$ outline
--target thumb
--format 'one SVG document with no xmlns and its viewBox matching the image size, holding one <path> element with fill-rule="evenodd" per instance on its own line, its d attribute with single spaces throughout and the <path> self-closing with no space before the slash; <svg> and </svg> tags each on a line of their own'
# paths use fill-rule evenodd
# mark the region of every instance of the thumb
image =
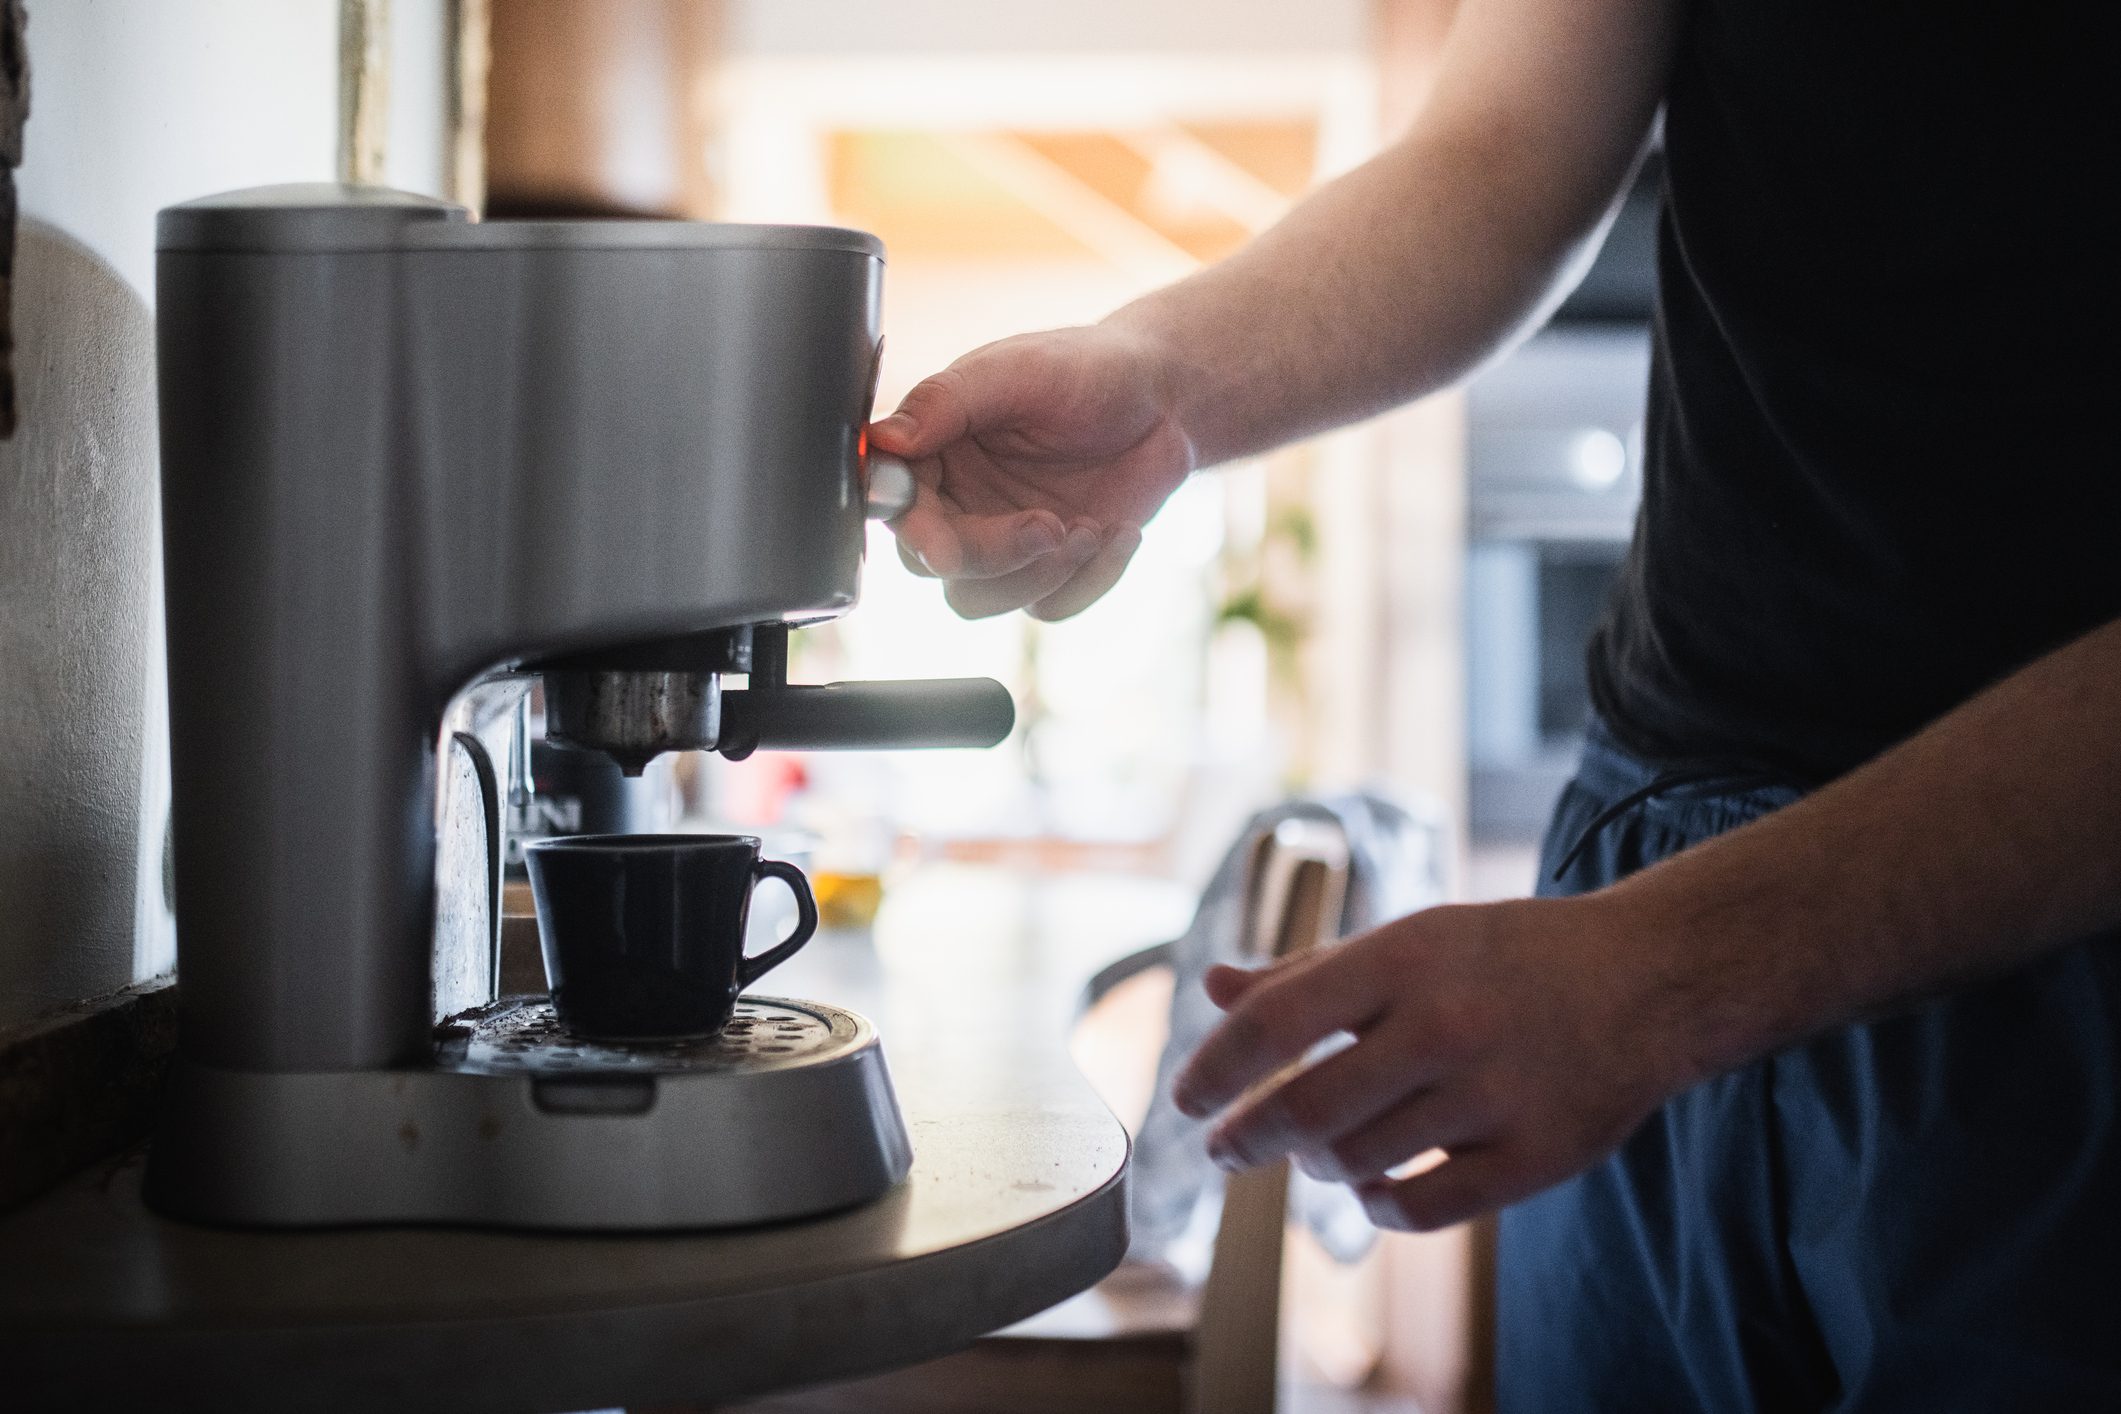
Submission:
<svg viewBox="0 0 2121 1414">
<path fill-rule="evenodd" d="M 979 348 L 912 387 L 891 415 L 872 425 L 872 442 L 883 450 L 908 459 L 930 456 L 973 432 L 994 427 L 1048 406 L 1055 380 L 1067 366 L 1041 335 L 1021 335 Z"/>
<path fill-rule="evenodd" d="M 908 459 L 931 456 L 966 434 L 972 424 L 964 373 L 956 365 L 922 381 L 907 393 L 894 412 L 871 426 L 871 445 L 889 453 Z"/>
</svg>

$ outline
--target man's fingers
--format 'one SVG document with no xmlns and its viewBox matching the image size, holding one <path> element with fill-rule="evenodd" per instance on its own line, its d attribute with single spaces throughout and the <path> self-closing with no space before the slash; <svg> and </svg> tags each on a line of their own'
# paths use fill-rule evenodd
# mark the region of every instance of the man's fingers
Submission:
<svg viewBox="0 0 2121 1414">
<path fill-rule="evenodd" d="M 951 581 L 945 597 L 954 609 L 965 618 L 980 618 L 1028 606 L 1034 617 L 1050 621 L 1073 616 L 1105 593 L 1117 581 L 1141 543 L 1140 529 L 1124 525 L 1102 537 L 1086 524 L 1066 529 L 1057 514 L 1043 508 L 985 516 L 948 510 L 937 492 L 924 484 L 911 507 L 892 524 L 901 559 L 914 573 Z"/>
<path fill-rule="evenodd" d="M 1180 1111 L 1201 1118 L 1227 1104 L 1326 1037 L 1342 1030 L 1358 1030 L 1373 1020 L 1379 1001 L 1367 973 L 1346 950 L 1336 949 L 1307 958 L 1258 984 L 1232 1007 L 1222 1023 L 1203 1041 L 1173 1084 L 1173 1099 Z"/>
<path fill-rule="evenodd" d="M 1383 1228 L 1411 1231 L 1430 1231 L 1461 1222 L 1517 1199 L 1533 1189 L 1517 1173 L 1509 1151 L 1495 1146 L 1470 1146 L 1451 1152 L 1444 1161 L 1419 1174 L 1399 1180 L 1384 1179 L 1359 1185 L 1355 1190 L 1372 1222 Z"/>
<path fill-rule="evenodd" d="M 1069 533 L 1057 514 L 1044 509 L 986 515 L 948 511 L 932 488 L 922 486 L 913 505 L 891 526 L 904 551 L 910 551 L 931 575 L 946 579 L 990 579 L 1015 572 L 1061 548 Z"/>
<path fill-rule="evenodd" d="M 1032 605 L 1030 615 L 1042 621 L 1053 622 L 1063 620 L 1081 612 L 1110 590 L 1121 577 L 1141 543 L 1142 533 L 1138 527 L 1123 525 L 1111 533 L 1100 550 L 1077 570 L 1070 579 Z"/>
<path fill-rule="evenodd" d="M 1267 1091 L 1250 1097 L 1225 1118 L 1208 1140 L 1209 1153 L 1219 1165 L 1232 1170 L 1254 1166 L 1289 1154 L 1298 1158 L 1335 1152 L 1348 1135 L 1366 1134 L 1406 1106 L 1408 1092 L 1434 1078 L 1401 1047 L 1373 1034 L 1319 1061 Z M 1358 1176 L 1371 1177 L 1392 1165 L 1388 1163 Z M 1393 1163 L 1417 1151 L 1406 1150 Z"/>
<path fill-rule="evenodd" d="M 962 578 L 951 580 L 945 588 L 946 601 L 961 617 L 973 619 L 991 616 L 1029 605 L 1068 581 L 1098 550 L 1099 540 L 1094 531 L 1079 529 L 1070 531 L 1060 548 L 1013 572 L 990 578 Z"/>
<path fill-rule="evenodd" d="M 1242 968 L 1218 963 L 1207 970 L 1203 977 L 1203 986 L 1211 1002 L 1220 1009 L 1227 1010 L 1260 982 L 1274 973 L 1272 968 Z"/>
<path fill-rule="evenodd" d="M 934 574 L 904 541 L 894 536 L 894 542 L 899 557 L 905 568 L 915 575 L 926 578 L 935 578 Z"/>
<path fill-rule="evenodd" d="M 1377 1179 L 1429 1150 L 1467 1144 L 1487 1135 L 1492 1118 L 1455 1087 L 1433 1086 L 1417 1089 L 1360 1123 L 1336 1134 L 1312 1136 L 1292 1147 L 1292 1157 L 1308 1174 L 1329 1182 L 1357 1183 Z"/>
</svg>

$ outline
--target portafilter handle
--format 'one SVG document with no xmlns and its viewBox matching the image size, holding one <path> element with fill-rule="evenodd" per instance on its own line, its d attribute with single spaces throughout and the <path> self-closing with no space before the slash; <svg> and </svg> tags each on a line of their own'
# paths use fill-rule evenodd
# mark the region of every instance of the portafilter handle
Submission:
<svg viewBox="0 0 2121 1414">
<path fill-rule="evenodd" d="M 760 748 L 799 750 L 883 750 L 990 747 L 1004 740 L 1014 726 L 1014 703 L 1005 686 L 986 678 L 791 684 L 787 680 L 788 628 L 781 623 L 749 626 L 740 637 L 724 633 L 632 648 L 617 663 L 545 665 L 546 736 L 559 745 L 604 751 L 629 775 L 637 775 L 651 758 L 667 750 L 717 750 L 730 759 L 742 759 Z M 720 676 L 726 672 L 748 672 L 747 687 L 723 691 Z"/>
<path fill-rule="evenodd" d="M 885 750 L 992 747 L 1006 738 L 1014 724 L 1014 703 L 1005 686 L 987 677 L 925 680 L 844 682 L 820 685 L 788 685 L 729 690 L 722 695 L 718 752 L 737 761 L 760 749 L 801 750 Z"/>
<path fill-rule="evenodd" d="M 1014 727 L 1014 703 L 1005 686 L 986 678 L 846 682 L 820 685 L 792 685 L 787 682 L 788 629 L 783 625 L 759 625 L 754 629 L 748 687 L 724 692 L 717 751 L 736 761 L 761 748 L 793 750 L 983 748 L 999 744 Z"/>
</svg>

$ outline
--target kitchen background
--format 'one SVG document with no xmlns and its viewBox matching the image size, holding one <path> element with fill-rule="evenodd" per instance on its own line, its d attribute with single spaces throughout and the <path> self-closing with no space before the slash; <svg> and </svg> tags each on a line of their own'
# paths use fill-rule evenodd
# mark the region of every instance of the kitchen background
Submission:
<svg viewBox="0 0 2121 1414">
<path fill-rule="evenodd" d="M 1237 247 L 1319 179 L 1362 159 L 1419 108 L 1451 0 L 1090 0 L 1040 7 L 937 0 L 49 0 L 27 6 L 32 105 L 24 135 L 12 293 L 20 426 L 0 457 L 0 1030 L 171 969 L 152 382 L 153 212 L 189 196 L 261 183 L 358 177 L 517 214 L 566 212 L 838 223 L 877 231 L 890 249 L 881 407 L 971 346 L 1023 329 L 1090 320 Z M 823 860 L 882 874 L 937 858 L 1136 872 L 1197 886 L 1248 811 L 1290 792 L 1367 786 L 1433 802 L 1455 826 L 1455 891 L 1472 898 L 1527 890 L 1538 824 L 1568 765 L 1584 712 L 1579 657 L 1625 539 L 1637 489 L 1656 199 L 1653 161 L 1593 272 L 1550 327 L 1458 391 L 1354 429 L 1194 480 L 1156 520 L 1125 583 L 1077 620 L 959 622 L 876 530 L 860 611 L 798 640 L 801 677 L 994 675 L 1018 695 L 1020 729 L 1000 751 L 782 759 L 664 771 L 659 797 L 705 816 L 807 834 Z M 1433 1370 L 1465 1342 L 1463 1322 L 1401 1332 L 1403 1363 Z"/>
</svg>

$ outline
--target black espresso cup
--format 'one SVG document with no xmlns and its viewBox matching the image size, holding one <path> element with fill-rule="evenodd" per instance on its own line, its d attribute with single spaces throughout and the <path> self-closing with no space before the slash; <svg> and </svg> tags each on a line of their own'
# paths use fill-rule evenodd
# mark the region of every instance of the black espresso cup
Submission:
<svg viewBox="0 0 2121 1414">
<path fill-rule="evenodd" d="M 742 991 L 805 945 L 819 922 L 807 879 L 795 865 L 760 858 L 760 840 L 746 835 L 670 835 L 565 836 L 534 842 L 524 852 L 535 901 L 546 972 L 558 1016 L 568 1028 L 585 1037 L 620 1040 L 674 1039 L 715 1033 L 727 1022 Z M 754 884 L 768 877 L 780 879 L 793 893 L 800 916 L 789 937 L 755 957 L 742 952 Z"/>
</svg>

